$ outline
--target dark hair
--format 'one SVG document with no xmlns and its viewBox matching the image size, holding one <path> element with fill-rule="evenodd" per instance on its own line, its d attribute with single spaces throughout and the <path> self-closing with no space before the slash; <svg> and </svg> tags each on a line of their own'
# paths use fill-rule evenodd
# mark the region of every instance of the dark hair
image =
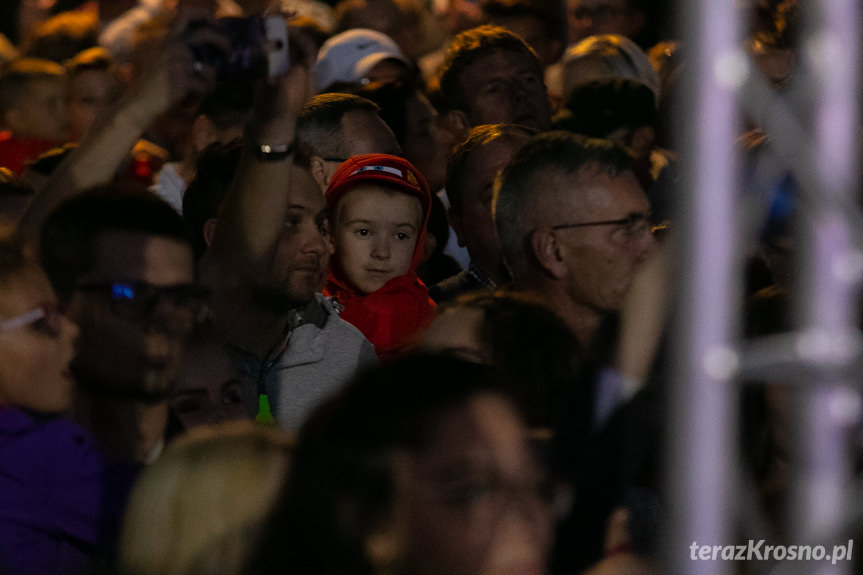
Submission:
<svg viewBox="0 0 863 575">
<path fill-rule="evenodd" d="M 438 316 L 459 308 L 478 310 L 483 314 L 478 336 L 490 353 L 491 363 L 504 377 L 507 388 L 523 410 L 531 427 L 558 429 L 568 414 L 564 412 L 573 396 L 584 383 L 576 380 L 581 367 L 583 352 L 577 338 L 563 321 L 536 296 L 527 293 L 511 292 L 477 292 L 463 295 L 442 305 L 438 312 Z"/>
<path fill-rule="evenodd" d="M 463 71 L 477 60 L 496 51 L 507 51 L 528 55 L 536 64 L 541 73 L 540 64 L 534 51 L 518 36 L 503 27 L 490 25 L 483 25 L 460 33 L 455 38 L 447 50 L 443 64 L 439 72 L 441 93 L 448 109 L 465 111 L 468 107 L 463 85 Z"/>
<path fill-rule="evenodd" d="M 569 97 L 565 106 L 565 113 L 556 119 L 556 129 L 563 129 L 595 138 L 606 138 L 611 134 L 621 128 L 632 130 L 644 126 L 648 126 L 656 130 L 658 126 L 658 114 L 653 93 L 646 85 L 631 80 L 620 79 L 616 80 L 596 80 L 577 87 Z"/>
<path fill-rule="evenodd" d="M 519 139 L 525 140 L 535 135 L 538 131 L 528 127 L 510 124 L 488 124 L 474 127 L 469 132 L 465 139 L 453 149 L 448 159 L 447 168 L 446 191 L 452 210 L 456 213 L 461 213 L 463 208 L 464 190 L 466 181 L 476 175 L 468 171 L 468 164 L 474 152 L 494 142 L 514 143 Z"/>
<path fill-rule="evenodd" d="M 242 143 L 238 140 L 227 144 L 212 143 L 202 151 L 197 160 L 195 177 L 189 184 L 183 196 L 183 217 L 188 227 L 196 259 L 200 259 L 208 249 L 204 234 L 204 226 L 207 220 L 217 217 L 219 210 L 231 187 L 241 157 Z"/>
<path fill-rule="evenodd" d="M 0 114 L 16 108 L 22 98 L 26 97 L 26 92 L 34 82 L 42 80 L 61 80 L 64 76 L 64 69 L 58 64 L 49 60 L 33 58 L 23 58 L 11 62 L 0 68 Z"/>
<path fill-rule="evenodd" d="M 412 83 L 390 82 L 372 84 L 362 87 L 357 94 L 375 103 L 379 108 L 379 114 L 384 121 L 391 129 L 400 145 L 404 146 L 404 140 L 407 128 L 407 103 L 411 96 L 416 93 L 416 88 Z"/>
<path fill-rule="evenodd" d="M 337 93 L 326 93 L 315 96 L 306 104 L 297 120 L 296 133 L 298 160 L 306 166 L 312 156 L 333 157 L 344 157 L 347 153 L 344 136 L 342 132 L 342 119 L 346 114 L 356 111 L 365 111 L 371 113 L 377 113 L 381 110 L 377 105 L 365 98 L 351 94 Z"/>
<path fill-rule="evenodd" d="M 115 231 L 139 232 L 155 236 L 168 238 L 189 244 L 189 238 L 183 220 L 171 206 L 144 188 L 110 184 L 91 189 L 62 203 L 47 219 L 41 231 L 40 244 L 41 263 L 59 298 L 64 301 L 70 298 L 80 277 L 88 272 L 93 263 L 92 247 L 102 232 Z"/>
<path fill-rule="evenodd" d="M 521 149 L 499 176 L 495 186 L 493 205 L 494 216 L 502 253 L 511 273 L 515 274 L 515 270 L 525 271 L 527 266 L 526 252 L 524 243 L 535 226 L 533 218 L 537 206 L 550 194 L 556 193 L 561 178 L 565 178 L 569 187 L 579 188 L 578 176 L 583 168 L 596 167 L 613 176 L 632 170 L 633 160 L 629 154 L 610 140 L 595 139 L 567 132 L 554 131 L 537 135 Z"/>
<path fill-rule="evenodd" d="M 398 452 L 419 452 L 425 448 L 441 415 L 482 393 L 503 393 L 496 373 L 488 367 L 440 356 L 419 355 L 405 358 L 365 373 L 316 410 L 300 431 L 286 491 L 275 511 L 252 566 L 252 572 L 262 575 L 280 573 L 289 565 L 291 572 L 301 575 L 371 575 L 373 570 L 364 548 L 365 541 L 387 521 L 392 511 L 396 489 L 392 457 Z"/>
</svg>

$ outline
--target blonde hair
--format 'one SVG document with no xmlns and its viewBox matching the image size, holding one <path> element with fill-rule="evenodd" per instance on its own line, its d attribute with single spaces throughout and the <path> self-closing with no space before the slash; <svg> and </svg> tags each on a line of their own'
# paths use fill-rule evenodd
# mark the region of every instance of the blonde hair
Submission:
<svg viewBox="0 0 863 575">
<path fill-rule="evenodd" d="M 253 547 L 259 530 L 284 482 L 289 464 L 291 440 L 276 429 L 264 429 L 245 422 L 231 424 L 195 430 L 171 445 L 160 459 L 145 471 L 135 486 L 125 518 L 120 540 L 119 563 L 122 573 L 130 575 L 183 575 L 201 572 L 242 573 Z"/>
</svg>

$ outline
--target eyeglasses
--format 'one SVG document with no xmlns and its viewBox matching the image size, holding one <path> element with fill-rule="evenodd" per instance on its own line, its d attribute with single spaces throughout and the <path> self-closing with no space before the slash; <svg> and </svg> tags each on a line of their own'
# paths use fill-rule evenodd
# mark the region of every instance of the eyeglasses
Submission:
<svg viewBox="0 0 863 575">
<path fill-rule="evenodd" d="M 477 477 L 471 477 L 469 472 L 467 477 L 457 478 L 429 477 L 422 480 L 418 486 L 420 499 L 429 503 L 446 506 L 449 510 L 461 514 L 473 522 L 489 525 L 494 524 L 501 514 L 517 505 L 522 506 L 527 505 L 534 509 L 541 509 L 550 513 L 560 492 L 548 478 L 526 479 L 503 478 L 495 474 Z"/>
<path fill-rule="evenodd" d="M 61 331 L 61 319 L 63 314 L 63 310 L 58 304 L 52 303 L 46 303 L 39 307 L 18 316 L 0 322 L 0 333 L 3 333 L 30 326 L 34 331 L 54 337 L 60 336 Z"/>
<path fill-rule="evenodd" d="M 201 322 L 208 309 L 206 304 L 209 294 L 207 290 L 198 286 L 190 284 L 183 284 L 164 286 L 158 286 L 145 282 L 98 282 L 79 284 L 76 289 L 98 293 L 109 298 L 112 312 L 119 317 L 125 319 L 139 320 L 150 316 L 160 302 L 166 301 L 170 303 L 183 313 L 189 314 L 189 319 Z"/>
<path fill-rule="evenodd" d="M 632 214 L 622 219 L 593 222 L 562 224 L 551 226 L 551 230 L 559 230 L 585 227 L 608 226 L 620 226 L 626 235 L 631 238 L 638 237 L 647 232 L 652 230 L 652 214 L 648 213 L 643 213 L 639 214 Z"/>
</svg>

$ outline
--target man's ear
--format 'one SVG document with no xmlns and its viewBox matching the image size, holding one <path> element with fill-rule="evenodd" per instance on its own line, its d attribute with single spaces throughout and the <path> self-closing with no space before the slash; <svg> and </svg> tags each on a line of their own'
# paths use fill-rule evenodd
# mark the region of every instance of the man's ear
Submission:
<svg viewBox="0 0 863 575">
<path fill-rule="evenodd" d="M 462 215 L 449 208 L 446 213 L 448 222 L 455 233 L 458 241 L 458 245 L 462 247 L 466 247 L 463 238 L 463 222 Z"/>
<path fill-rule="evenodd" d="M 203 228 L 203 235 L 206 243 L 208 247 L 211 246 L 217 223 L 217 218 L 210 218 L 205 221 Z"/>
<path fill-rule="evenodd" d="M 464 111 L 458 110 L 452 110 L 445 113 L 443 119 L 443 126 L 459 140 L 470 130 L 471 125 L 467 115 Z"/>
<path fill-rule="evenodd" d="M 310 160 L 310 165 L 309 170 L 315 181 L 323 192 L 326 192 L 329 182 L 329 178 L 327 174 L 325 161 L 319 156 L 312 156 Z"/>
<path fill-rule="evenodd" d="M 562 247 L 557 241 L 557 236 L 553 230 L 535 230 L 530 237 L 530 247 L 540 267 L 555 279 L 561 279 L 566 276 L 567 268 Z"/>
</svg>

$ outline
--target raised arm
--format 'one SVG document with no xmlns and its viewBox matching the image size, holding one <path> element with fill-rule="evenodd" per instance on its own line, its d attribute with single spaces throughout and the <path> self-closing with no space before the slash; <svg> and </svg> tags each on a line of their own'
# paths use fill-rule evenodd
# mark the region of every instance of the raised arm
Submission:
<svg viewBox="0 0 863 575">
<path fill-rule="evenodd" d="M 212 242 L 202 262 L 202 281 L 214 291 L 214 310 L 219 324 L 234 339 L 245 342 L 250 339 L 248 332 L 233 320 L 246 316 L 246 304 L 250 303 L 252 286 L 268 273 L 283 231 L 290 200 L 295 127 L 296 119 L 311 91 L 310 55 L 292 63 L 291 70 L 261 88 L 246 131 L 243 151 L 231 189 L 221 208 Z"/>
<path fill-rule="evenodd" d="M 197 10 L 183 10 L 177 17 L 171 32 L 159 54 L 136 84 L 130 87 L 108 115 L 94 126 L 77 147 L 57 168 L 42 191 L 34 198 L 16 230 L 18 237 L 33 249 L 37 248 L 41 227 L 48 215 L 64 200 L 87 188 L 111 181 L 118 168 L 144 132 L 158 116 L 191 94 L 205 94 L 214 84 L 214 70 L 209 66 L 197 64 L 191 46 L 206 44 L 221 50 L 228 50 L 228 42 L 211 28 L 202 27 L 189 34 L 184 34 L 189 21 L 194 18 L 205 18 L 207 14 Z"/>
</svg>

